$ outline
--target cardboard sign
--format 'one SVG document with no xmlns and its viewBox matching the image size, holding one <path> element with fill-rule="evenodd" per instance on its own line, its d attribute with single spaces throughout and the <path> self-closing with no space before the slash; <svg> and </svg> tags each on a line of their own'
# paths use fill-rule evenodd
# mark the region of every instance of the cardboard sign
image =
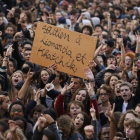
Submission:
<svg viewBox="0 0 140 140">
<path fill-rule="evenodd" d="M 72 75 L 83 78 L 85 78 L 84 69 L 85 66 L 86 68 L 90 60 L 93 60 L 94 53 L 96 48 L 97 38 L 82 34 L 76 32 L 61 28 L 48 24 L 40 22 L 38 22 L 34 41 L 31 54 L 30 61 L 30 62 L 43 66 L 47 67 L 52 64 L 55 63 L 57 64 L 57 70 Z"/>
</svg>

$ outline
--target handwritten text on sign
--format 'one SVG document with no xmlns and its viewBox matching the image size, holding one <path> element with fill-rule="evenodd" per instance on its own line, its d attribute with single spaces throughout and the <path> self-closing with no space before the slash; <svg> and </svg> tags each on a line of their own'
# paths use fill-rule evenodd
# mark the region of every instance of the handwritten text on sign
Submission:
<svg viewBox="0 0 140 140">
<path fill-rule="evenodd" d="M 76 76 L 83 78 L 85 78 L 85 76 L 83 68 L 86 67 L 90 60 L 92 60 L 95 51 L 97 39 L 93 37 L 87 36 L 79 33 L 64 29 L 44 23 L 40 22 L 38 22 L 37 28 L 33 45 L 30 61 L 31 62 L 41 65 L 46 67 L 55 63 L 57 64 L 57 70 L 63 72 Z"/>
</svg>

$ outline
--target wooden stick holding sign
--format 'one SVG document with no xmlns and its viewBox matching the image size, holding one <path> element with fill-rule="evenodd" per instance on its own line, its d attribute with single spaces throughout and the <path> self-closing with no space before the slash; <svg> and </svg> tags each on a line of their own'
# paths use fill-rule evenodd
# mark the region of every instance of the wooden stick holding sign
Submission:
<svg viewBox="0 0 140 140">
<path fill-rule="evenodd" d="M 30 61 L 30 62 L 43 66 L 47 67 L 52 64 L 55 63 L 57 64 L 57 70 L 63 72 L 67 73 L 71 75 L 77 76 L 85 79 L 86 78 L 84 72 L 84 67 L 86 67 L 90 60 L 93 60 L 94 53 L 96 48 L 97 38 L 89 36 L 72 31 L 54 26 L 46 23 L 38 22 L 34 41 L 31 54 Z"/>
</svg>

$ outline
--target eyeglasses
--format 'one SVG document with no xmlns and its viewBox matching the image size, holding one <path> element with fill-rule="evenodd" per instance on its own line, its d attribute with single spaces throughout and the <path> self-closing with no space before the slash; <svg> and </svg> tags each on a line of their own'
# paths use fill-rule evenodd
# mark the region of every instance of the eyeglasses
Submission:
<svg viewBox="0 0 140 140">
<path fill-rule="evenodd" d="M 16 109 L 12 108 L 11 111 L 12 112 L 16 112 L 17 111 L 19 113 L 24 111 L 21 109 Z"/>
<path fill-rule="evenodd" d="M 110 94 L 105 93 L 107 94 L 104 94 L 100 93 L 99 96 L 108 96 Z"/>
</svg>

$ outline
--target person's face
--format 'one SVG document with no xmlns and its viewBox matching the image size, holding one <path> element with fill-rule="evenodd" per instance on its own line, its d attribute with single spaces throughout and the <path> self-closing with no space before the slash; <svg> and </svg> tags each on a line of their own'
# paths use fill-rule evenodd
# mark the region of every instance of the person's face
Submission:
<svg viewBox="0 0 140 140">
<path fill-rule="evenodd" d="M 134 73 L 137 73 L 139 67 L 138 67 L 137 63 L 133 63 L 132 70 Z"/>
<path fill-rule="evenodd" d="M 138 105 L 135 109 L 135 111 L 137 114 L 140 119 L 140 107 Z"/>
<path fill-rule="evenodd" d="M 133 10 L 129 10 L 128 14 L 131 16 L 133 15 Z"/>
<path fill-rule="evenodd" d="M 121 96 L 120 91 L 120 84 L 122 83 L 119 83 L 115 85 L 115 95 L 117 96 Z"/>
<path fill-rule="evenodd" d="M 49 74 L 46 70 L 42 70 L 41 75 L 41 79 L 44 84 L 47 84 L 47 81 L 49 77 Z"/>
<path fill-rule="evenodd" d="M 72 118 L 75 119 L 78 113 L 79 113 L 83 110 L 82 109 L 79 105 L 71 104 L 70 108 L 70 112 L 69 113 Z"/>
<path fill-rule="evenodd" d="M 104 75 L 104 80 L 105 82 L 110 75 L 111 77 L 111 73 L 110 72 L 106 72 Z"/>
<path fill-rule="evenodd" d="M 71 93 L 77 92 L 75 91 L 81 87 L 83 86 L 80 84 L 80 80 L 77 78 L 71 78 L 71 83 L 74 83 L 73 87 L 71 89 Z"/>
<path fill-rule="evenodd" d="M 10 39 L 10 38 L 6 40 L 5 44 L 9 44 L 13 42 L 13 39 Z"/>
<path fill-rule="evenodd" d="M 114 11 L 115 15 L 120 15 L 120 11 L 116 9 Z"/>
<path fill-rule="evenodd" d="M 108 54 L 110 54 L 112 52 L 113 48 L 114 47 L 111 47 L 106 44 L 106 49 L 105 53 Z"/>
<path fill-rule="evenodd" d="M 69 5 L 68 8 L 68 12 L 71 12 L 72 10 L 72 5 Z"/>
<path fill-rule="evenodd" d="M 17 120 L 15 121 L 16 123 L 23 132 L 24 132 L 24 126 L 25 128 L 24 123 L 22 120 Z"/>
<path fill-rule="evenodd" d="M 75 23 L 77 18 L 77 16 L 75 15 L 70 15 L 70 17 L 71 23 Z"/>
<path fill-rule="evenodd" d="M 101 140 L 110 140 L 109 134 L 110 130 L 110 127 L 104 127 L 101 132 Z"/>
<path fill-rule="evenodd" d="M 59 83 L 63 81 L 60 79 L 60 73 L 58 72 L 56 72 L 56 76 L 53 83 L 55 85 L 61 84 Z"/>
<path fill-rule="evenodd" d="M 61 13 L 59 12 L 57 12 L 55 16 L 56 20 L 57 22 L 61 16 L 62 17 Z"/>
<path fill-rule="evenodd" d="M 12 16 L 10 12 L 8 12 L 7 17 L 6 15 L 8 22 L 12 17 Z"/>
<path fill-rule="evenodd" d="M 132 61 L 130 57 L 128 56 L 126 56 L 125 59 L 125 64 L 127 69 L 129 69 L 131 67 Z"/>
<path fill-rule="evenodd" d="M 25 51 L 24 52 L 23 56 L 25 60 L 25 61 L 29 61 L 30 59 L 31 51 L 27 50 Z"/>
<path fill-rule="evenodd" d="M 10 100 L 9 96 L 5 96 L 4 101 L 2 103 L 2 108 L 6 111 L 8 111 L 8 107 L 10 104 L 11 103 Z"/>
<path fill-rule="evenodd" d="M 138 81 L 135 79 L 131 81 L 132 86 L 135 90 L 136 89 L 138 85 Z"/>
<path fill-rule="evenodd" d="M 125 86 L 120 87 L 120 92 L 122 97 L 124 101 L 128 101 L 131 97 L 132 93 L 130 89 L 127 85 L 123 85 Z"/>
<path fill-rule="evenodd" d="M 105 65 L 104 64 L 102 57 L 98 56 L 97 57 L 97 58 L 101 65 Z"/>
<path fill-rule="evenodd" d="M 126 25 L 126 29 L 129 30 L 130 30 L 131 22 L 127 22 Z"/>
<path fill-rule="evenodd" d="M 117 29 L 119 30 L 122 26 L 122 24 L 117 24 Z"/>
<path fill-rule="evenodd" d="M 122 28 L 120 30 L 120 34 L 121 36 L 125 36 L 126 32 L 126 30 Z"/>
<path fill-rule="evenodd" d="M 45 5 L 44 3 L 40 3 L 39 5 L 40 9 L 44 9 Z"/>
<path fill-rule="evenodd" d="M 125 128 L 126 134 L 126 138 L 130 139 L 131 140 L 137 138 L 137 135 L 135 129 L 130 126 L 126 126 Z"/>
<path fill-rule="evenodd" d="M 104 103 L 105 103 L 109 101 L 109 94 L 103 89 L 101 89 L 100 92 L 100 98 L 103 104 Z"/>
<path fill-rule="evenodd" d="M 92 14 L 92 7 L 89 7 L 88 10 L 89 13 Z"/>
<path fill-rule="evenodd" d="M 76 127 L 77 130 L 81 128 L 83 126 L 84 120 L 84 116 L 83 115 L 79 113 L 76 117 L 74 121 L 74 123 Z"/>
<path fill-rule="evenodd" d="M 115 85 L 118 80 L 119 79 L 115 76 L 112 76 L 110 80 L 109 84 L 112 90 L 113 88 L 114 90 Z"/>
<path fill-rule="evenodd" d="M 3 18 L 4 17 L 0 17 L 0 25 L 2 25 L 4 23 Z"/>
<path fill-rule="evenodd" d="M 121 58 L 120 56 L 115 57 L 117 58 L 117 64 L 120 64 Z"/>
<path fill-rule="evenodd" d="M 138 14 L 139 16 L 138 10 L 137 9 L 133 11 L 133 14 L 137 16 Z"/>
<path fill-rule="evenodd" d="M 125 117 L 124 121 L 127 121 L 131 119 L 135 119 L 136 117 L 131 113 L 127 113 Z"/>
<path fill-rule="evenodd" d="M 33 116 L 33 122 L 36 123 L 38 119 L 41 115 L 41 112 L 34 111 Z"/>
<path fill-rule="evenodd" d="M 101 27 L 97 27 L 96 26 L 95 31 L 99 36 L 102 34 L 102 30 Z"/>
<path fill-rule="evenodd" d="M 90 32 L 88 28 L 84 28 L 82 33 L 86 35 L 90 35 Z"/>
<path fill-rule="evenodd" d="M 9 70 L 11 74 L 13 73 L 15 69 L 12 61 L 9 61 L 9 65 L 7 66 L 9 66 Z"/>
<path fill-rule="evenodd" d="M 18 116 L 23 117 L 24 115 L 23 110 L 21 105 L 17 104 L 16 104 L 12 106 L 10 114 L 10 116 L 13 120 L 13 118 Z"/>
<path fill-rule="evenodd" d="M 19 82 L 23 81 L 23 77 L 22 77 L 21 73 L 17 72 L 15 72 L 12 77 L 12 83 L 15 87 Z"/>
<path fill-rule="evenodd" d="M 25 44 L 23 48 L 23 51 L 28 48 L 32 49 L 31 48 L 33 47 L 29 44 Z"/>
<path fill-rule="evenodd" d="M 27 19 L 28 19 L 26 14 L 24 14 L 23 21 L 27 21 Z"/>
<path fill-rule="evenodd" d="M 111 65 L 112 63 L 115 67 L 116 63 L 116 59 L 114 58 L 108 58 L 107 61 L 107 66 Z M 110 48 L 109 46 L 108 48 Z"/>
<path fill-rule="evenodd" d="M 105 6 L 106 8 L 107 4 L 105 1 L 103 1 L 101 2 L 101 3 L 103 7 Z"/>
<path fill-rule="evenodd" d="M 16 0 L 16 3 L 19 4 L 21 3 L 21 0 Z"/>
<path fill-rule="evenodd" d="M 7 33 L 13 36 L 14 35 L 14 31 L 12 27 L 8 27 L 5 31 L 5 33 Z"/>
<path fill-rule="evenodd" d="M 87 92 L 84 90 L 80 90 L 77 94 L 75 98 L 76 101 L 81 101 L 82 103 L 86 100 Z"/>
</svg>

